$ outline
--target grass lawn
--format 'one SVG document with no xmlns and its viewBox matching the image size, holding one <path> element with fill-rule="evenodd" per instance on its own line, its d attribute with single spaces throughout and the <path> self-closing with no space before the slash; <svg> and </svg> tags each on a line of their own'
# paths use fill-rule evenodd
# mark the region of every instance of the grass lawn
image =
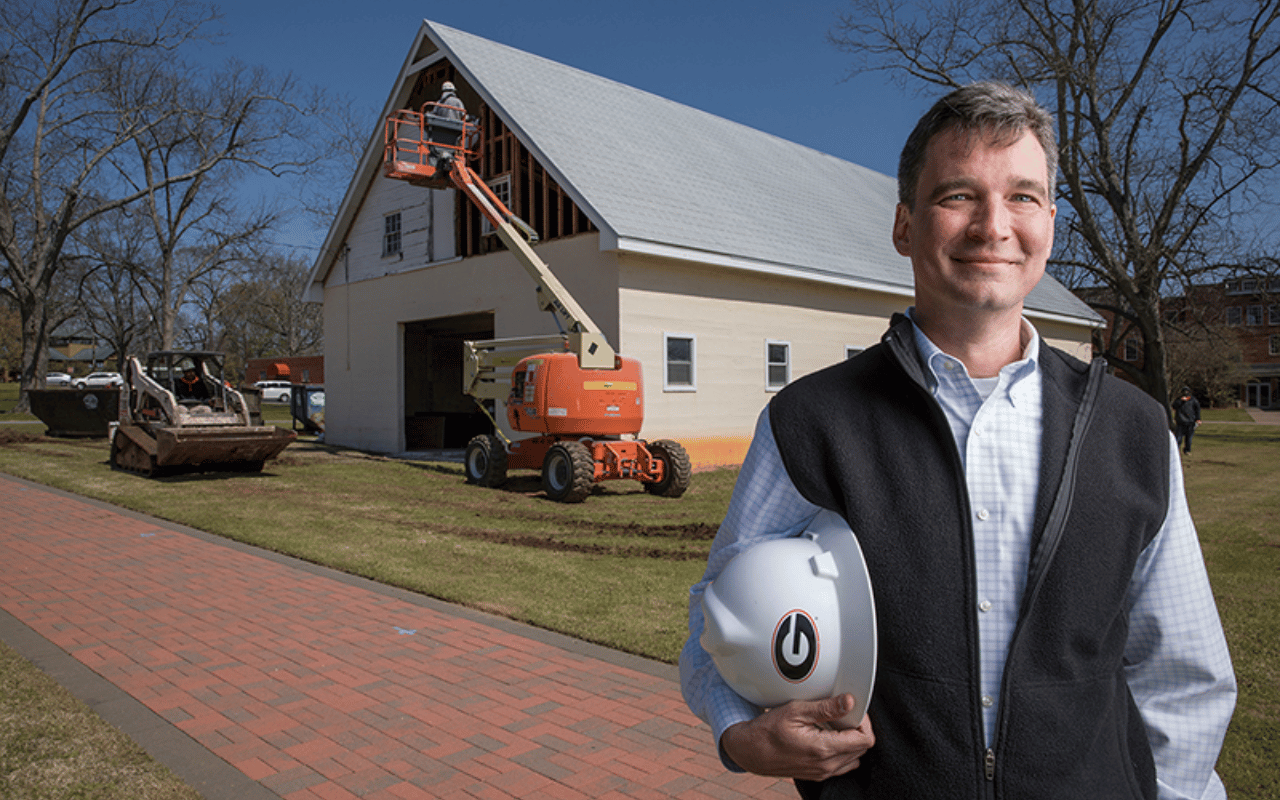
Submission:
<svg viewBox="0 0 1280 800">
<path fill-rule="evenodd" d="M 45 674 L 0 643 L 0 797 L 16 800 L 200 800 L 199 794 L 154 760 L 128 737 L 112 727 Z"/>
<path fill-rule="evenodd" d="M 543 499 L 534 473 L 518 475 L 502 489 L 485 489 L 464 483 L 460 464 L 396 460 L 319 444 L 304 437 L 258 475 L 190 475 L 151 480 L 109 470 L 105 441 L 44 439 L 40 425 L 8 424 L 0 416 L 0 470 L 12 474 L 392 584 L 668 662 L 674 661 L 685 636 L 687 589 L 698 577 L 736 476 L 734 469 L 698 473 L 685 497 L 675 500 L 651 497 L 635 482 L 602 483 L 583 505 L 561 505 Z M 1219 767 L 1233 800 L 1280 797 L 1280 607 L 1280 536 L 1273 518 L 1280 505 L 1280 427 L 1205 423 L 1197 434 L 1195 453 L 1184 461 L 1190 500 L 1240 679 L 1241 699 Z M 287 426 L 287 409 L 267 405 L 268 420 Z"/>
</svg>

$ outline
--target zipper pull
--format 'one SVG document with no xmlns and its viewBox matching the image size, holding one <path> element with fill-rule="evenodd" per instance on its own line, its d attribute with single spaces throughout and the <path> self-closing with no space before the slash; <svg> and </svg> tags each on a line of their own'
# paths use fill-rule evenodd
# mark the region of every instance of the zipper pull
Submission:
<svg viewBox="0 0 1280 800">
<path fill-rule="evenodd" d="M 984 764 L 985 777 L 987 781 L 993 781 L 995 769 L 995 754 L 994 749 L 988 748 L 985 753 Z"/>
</svg>

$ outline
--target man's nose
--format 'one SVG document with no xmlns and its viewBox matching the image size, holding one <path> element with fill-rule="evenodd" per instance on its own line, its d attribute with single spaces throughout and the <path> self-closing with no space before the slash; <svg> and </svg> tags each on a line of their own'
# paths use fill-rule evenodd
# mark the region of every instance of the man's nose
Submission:
<svg viewBox="0 0 1280 800">
<path fill-rule="evenodd" d="M 990 199 L 981 201 L 975 205 L 969 227 L 969 235 L 979 241 L 994 241 L 1008 238 L 1011 234 L 1011 215 L 1009 209 L 998 199 Z"/>
</svg>

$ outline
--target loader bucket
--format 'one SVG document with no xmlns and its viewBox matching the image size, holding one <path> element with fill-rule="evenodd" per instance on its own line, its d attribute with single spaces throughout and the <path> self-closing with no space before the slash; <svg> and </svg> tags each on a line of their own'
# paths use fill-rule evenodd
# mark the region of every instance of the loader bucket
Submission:
<svg viewBox="0 0 1280 800">
<path fill-rule="evenodd" d="M 193 466 L 241 465 L 245 468 L 261 468 L 262 462 L 275 457 L 296 439 L 296 433 L 271 426 L 233 427 L 232 428 L 202 427 L 162 428 L 156 433 L 156 467 Z"/>
</svg>

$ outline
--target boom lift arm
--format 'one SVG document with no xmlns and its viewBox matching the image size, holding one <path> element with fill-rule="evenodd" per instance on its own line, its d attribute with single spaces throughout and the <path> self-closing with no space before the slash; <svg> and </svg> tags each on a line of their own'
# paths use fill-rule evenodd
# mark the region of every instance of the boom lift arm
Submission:
<svg viewBox="0 0 1280 800">
<path fill-rule="evenodd" d="M 535 231 L 511 212 L 467 163 L 467 143 L 475 134 L 474 125 L 460 108 L 427 103 L 422 112 L 402 110 L 387 119 L 385 175 L 434 188 L 443 188 L 450 183 L 464 194 L 490 223 L 501 240 L 535 282 L 539 307 L 555 316 L 565 335 L 567 349 L 577 355 L 580 367 L 587 369 L 614 369 L 616 354 L 599 328 L 530 246 L 538 239 Z M 458 112 L 462 119 L 449 119 L 444 112 Z M 453 144 L 448 143 L 456 127 L 457 137 Z"/>
<path fill-rule="evenodd" d="M 401 110 L 387 119 L 384 175 L 431 188 L 457 188 L 474 204 L 536 284 L 540 309 L 553 312 L 562 335 L 464 342 L 463 392 L 473 397 L 493 423 L 496 435 L 478 434 L 468 444 L 465 457 L 467 480 L 492 487 L 505 481 L 508 468 L 539 469 L 549 499 L 578 503 L 590 494 L 593 482 L 619 478 L 638 479 L 650 494 L 680 497 L 689 485 L 691 465 L 686 451 L 675 441 L 663 440 L 648 443 L 638 438 L 643 419 L 643 388 L 640 360 L 616 354 L 604 334 L 532 249 L 538 235 L 512 212 L 466 163 L 478 154 L 468 147 L 479 135 L 462 107 L 427 103 L 420 112 Z M 503 402 L 512 431 L 540 434 L 514 442 L 507 438 L 483 402 L 487 399 Z"/>
</svg>

